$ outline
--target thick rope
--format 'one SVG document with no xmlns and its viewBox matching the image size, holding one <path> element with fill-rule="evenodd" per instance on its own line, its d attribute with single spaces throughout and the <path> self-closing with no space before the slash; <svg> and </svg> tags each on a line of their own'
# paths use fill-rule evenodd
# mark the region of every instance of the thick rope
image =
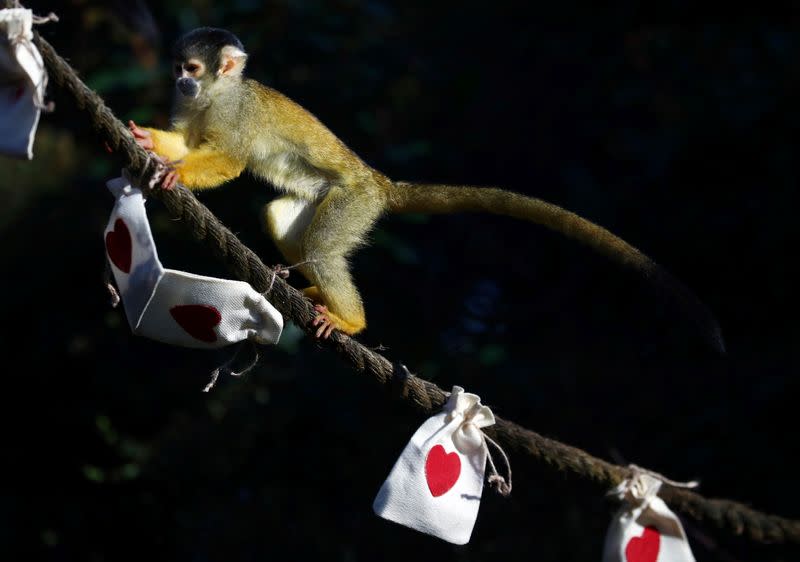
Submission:
<svg viewBox="0 0 800 562">
<path fill-rule="evenodd" d="M 269 291 L 269 299 L 278 310 L 313 337 L 314 328 L 309 324 L 315 315 L 311 303 L 268 267 L 184 187 L 179 185 L 171 191 L 154 190 L 152 195 L 160 198 L 172 216 L 181 221 L 197 240 L 204 242 L 215 255 L 225 263 L 234 276 L 249 283 L 259 292 Z M 658 494 L 673 508 L 701 522 L 707 522 L 736 535 L 743 535 L 755 541 L 800 543 L 800 522 L 759 512 L 734 501 L 705 498 L 694 492 L 665 484 Z M 589 479 L 606 489 L 614 488 L 623 480 L 632 476 L 632 470 L 603 461 L 579 449 L 542 436 L 511 422 L 498 418 L 495 425 L 484 430 L 509 451 L 532 456 L 559 470 Z M 36 34 L 35 41 L 43 57 L 51 78 L 74 97 L 78 107 L 88 113 L 97 132 L 112 148 L 123 156 L 133 174 L 148 174 L 153 163 L 145 151 L 138 146 L 129 132 L 100 98 L 79 79 L 75 72 L 46 41 Z M 321 342 L 344 358 L 358 372 L 369 375 L 426 414 L 436 413 L 446 401 L 447 393 L 434 384 L 410 374 L 400 364 L 393 364 L 386 358 L 340 332 L 334 332 L 329 340 Z"/>
</svg>

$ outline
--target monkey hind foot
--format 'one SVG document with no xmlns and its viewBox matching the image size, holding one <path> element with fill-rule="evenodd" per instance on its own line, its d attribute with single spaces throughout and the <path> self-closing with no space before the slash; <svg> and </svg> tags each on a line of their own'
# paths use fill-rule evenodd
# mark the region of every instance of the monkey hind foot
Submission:
<svg viewBox="0 0 800 562">
<path fill-rule="evenodd" d="M 318 338 L 327 339 L 335 328 L 336 329 L 349 335 L 353 335 L 363 330 L 366 326 L 366 320 L 362 317 L 348 321 L 329 311 L 325 305 L 321 304 L 316 304 L 313 309 L 318 313 L 312 322 L 312 326 L 317 328 L 315 335 Z"/>
</svg>

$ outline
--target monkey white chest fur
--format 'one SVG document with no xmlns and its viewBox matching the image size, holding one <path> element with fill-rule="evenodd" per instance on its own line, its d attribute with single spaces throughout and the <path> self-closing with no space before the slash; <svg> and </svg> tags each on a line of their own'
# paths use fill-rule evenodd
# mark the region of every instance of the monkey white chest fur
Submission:
<svg viewBox="0 0 800 562">
<path fill-rule="evenodd" d="M 324 196 L 330 186 L 329 181 L 325 176 L 306 162 L 300 155 L 291 152 L 277 151 L 274 144 L 260 145 L 253 146 L 253 155 L 249 161 L 247 167 L 253 174 L 262 178 L 280 190 L 287 192 L 307 201 L 315 201 Z"/>
</svg>

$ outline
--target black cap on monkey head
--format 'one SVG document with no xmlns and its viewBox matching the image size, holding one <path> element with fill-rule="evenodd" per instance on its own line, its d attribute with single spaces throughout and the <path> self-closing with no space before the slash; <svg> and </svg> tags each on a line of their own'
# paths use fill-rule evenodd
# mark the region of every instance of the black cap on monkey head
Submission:
<svg viewBox="0 0 800 562">
<path fill-rule="evenodd" d="M 196 57 L 204 60 L 207 64 L 214 65 L 219 62 L 219 53 L 224 46 L 232 46 L 244 53 L 244 47 L 240 40 L 232 33 L 224 29 L 207 27 L 201 27 L 188 32 L 178 39 L 174 45 L 172 54 L 175 59 L 180 60 Z"/>
</svg>

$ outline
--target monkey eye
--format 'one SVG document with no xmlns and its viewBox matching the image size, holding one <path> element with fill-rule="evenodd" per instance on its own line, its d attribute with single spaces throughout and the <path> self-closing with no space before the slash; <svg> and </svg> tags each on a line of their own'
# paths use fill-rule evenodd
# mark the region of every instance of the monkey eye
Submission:
<svg viewBox="0 0 800 562">
<path fill-rule="evenodd" d="M 180 75 L 182 70 L 182 66 L 180 63 L 176 63 L 174 66 L 174 71 L 175 75 Z"/>
<path fill-rule="evenodd" d="M 198 71 L 200 67 L 199 66 L 198 64 L 194 63 L 189 63 L 184 66 L 186 71 L 190 73 L 194 73 Z"/>
</svg>

